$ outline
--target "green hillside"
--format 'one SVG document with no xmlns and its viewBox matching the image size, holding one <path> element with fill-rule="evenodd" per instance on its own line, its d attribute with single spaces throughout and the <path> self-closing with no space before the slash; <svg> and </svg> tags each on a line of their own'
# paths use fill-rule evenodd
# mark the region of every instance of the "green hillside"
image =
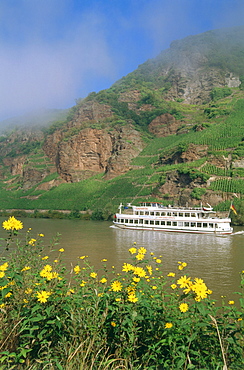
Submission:
<svg viewBox="0 0 244 370">
<path fill-rule="evenodd" d="M 171 48 L 161 53 L 158 57 L 143 64 L 135 71 L 124 77 L 109 89 L 90 94 L 74 106 L 65 117 L 54 120 L 49 125 L 43 124 L 42 135 L 31 141 L 21 140 L 19 135 L 10 140 L 12 133 L 4 134 L 1 138 L 2 151 L 1 162 L 0 198 L 1 209 L 62 210 L 72 210 L 74 215 L 79 211 L 93 210 L 96 216 L 108 219 L 116 210 L 120 202 L 139 202 L 147 199 L 182 205 L 187 199 L 194 205 L 216 198 L 215 210 L 228 211 L 230 203 L 233 199 L 239 214 L 233 220 L 238 223 L 243 223 L 244 165 L 244 92 L 243 88 L 244 74 L 244 26 L 229 30 L 209 32 L 173 42 Z M 43 144 L 47 136 L 58 131 L 62 133 L 63 141 L 75 139 L 82 129 L 88 127 L 109 132 L 115 127 L 122 127 L 131 124 L 140 134 L 146 146 L 131 162 L 130 171 L 110 179 L 106 178 L 105 173 L 98 173 L 79 182 L 64 183 L 46 188 L 39 186 L 59 178 L 54 162 L 44 153 Z M 193 105 L 184 99 L 180 88 L 178 97 L 174 97 L 177 73 L 182 69 L 187 77 L 189 67 L 188 62 L 193 54 L 191 67 L 206 75 L 206 71 L 215 71 L 214 82 L 210 81 L 205 94 L 206 100 Z M 39 170 L 45 175 L 32 186 L 27 186 L 20 175 L 10 174 L 7 158 L 16 158 L 23 154 L 28 154 L 27 168 L 32 171 Z M 95 102 L 110 107 L 113 114 L 110 118 L 88 121 L 81 127 L 71 124 L 80 110 L 89 102 Z M 166 114 L 175 119 L 178 127 L 175 133 L 161 136 L 154 134 L 149 128 L 150 123 L 156 118 Z M 222 75 L 233 73 L 240 82 L 239 87 L 229 87 L 223 84 Z M 186 83 L 181 75 L 177 86 Z M 174 190 L 167 192 L 167 187 Z"/>
</svg>

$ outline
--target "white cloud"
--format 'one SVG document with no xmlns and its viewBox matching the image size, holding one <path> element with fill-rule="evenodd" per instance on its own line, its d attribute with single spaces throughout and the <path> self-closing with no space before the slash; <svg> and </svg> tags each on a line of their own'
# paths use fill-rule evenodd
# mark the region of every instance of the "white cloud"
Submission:
<svg viewBox="0 0 244 370">
<path fill-rule="evenodd" d="M 16 24 L 12 27 L 9 23 L 14 10 L 6 7 L 5 30 L 9 35 L 7 44 L 3 36 L 4 28 L 0 29 L 1 34 L 0 39 L 0 59 L 1 63 L 0 74 L 0 119 L 10 115 L 15 115 L 43 107 L 64 108 L 75 104 L 75 98 L 79 98 L 79 94 L 83 92 L 85 96 L 88 92 L 84 82 L 88 75 L 100 77 L 113 78 L 114 74 L 114 65 L 109 53 L 109 48 L 103 30 L 103 19 L 90 13 L 82 14 L 79 20 L 69 24 L 65 24 L 63 30 L 59 18 L 59 30 L 50 24 L 57 20 L 50 8 L 40 6 L 40 2 L 38 8 L 29 7 L 25 12 L 25 16 L 31 17 L 29 27 L 21 24 L 20 15 L 16 12 L 16 21 L 19 25 L 19 36 Z M 0 7 L 0 19 L 5 16 L 4 9 Z M 34 2 L 26 1 L 30 5 Z M 63 18 L 64 14 L 60 12 Z M 45 27 L 49 27 L 46 31 Z"/>
</svg>

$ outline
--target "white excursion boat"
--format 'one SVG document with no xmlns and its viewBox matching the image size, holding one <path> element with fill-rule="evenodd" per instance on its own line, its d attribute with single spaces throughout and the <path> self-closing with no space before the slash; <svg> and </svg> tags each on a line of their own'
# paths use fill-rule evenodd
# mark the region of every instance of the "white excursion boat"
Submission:
<svg viewBox="0 0 244 370">
<path fill-rule="evenodd" d="M 206 207 L 192 208 L 188 207 L 164 206 L 156 202 L 146 202 L 139 205 L 141 206 L 134 206 L 129 203 L 125 206 L 120 204 L 119 209 L 119 213 L 116 213 L 113 223 L 117 227 L 125 229 L 150 230 L 157 231 L 183 232 L 188 233 L 219 234 L 217 235 L 226 234 L 231 234 L 234 229 L 230 226 L 231 220 L 230 218 L 220 218 L 215 215 L 215 212 L 211 206 Z"/>
</svg>

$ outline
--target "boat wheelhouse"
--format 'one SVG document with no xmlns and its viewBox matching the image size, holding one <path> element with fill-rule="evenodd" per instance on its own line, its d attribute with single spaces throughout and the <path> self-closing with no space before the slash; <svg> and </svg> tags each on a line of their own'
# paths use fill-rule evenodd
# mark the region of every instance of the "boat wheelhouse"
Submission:
<svg viewBox="0 0 244 370">
<path fill-rule="evenodd" d="M 231 220 L 230 218 L 220 218 L 216 216 L 216 212 L 210 206 L 206 208 L 202 206 L 198 208 L 168 206 L 164 206 L 156 202 L 146 202 L 140 204 L 140 206 L 131 205 L 130 203 L 125 206 L 120 204 L 119 209 L 119 213 L 116 213 L 115 218 L 113 222 L 116 227 L 127 229 L 149 230 L 158 231 L 183 232 L 187 233 L 222 234 L 231 234 L 234 229 L 230 226 Z"/>
</svg>

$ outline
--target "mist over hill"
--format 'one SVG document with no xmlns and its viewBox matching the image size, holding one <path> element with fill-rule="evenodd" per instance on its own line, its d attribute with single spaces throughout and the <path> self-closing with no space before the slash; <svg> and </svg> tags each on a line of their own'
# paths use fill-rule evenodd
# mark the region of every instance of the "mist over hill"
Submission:
<svg viewBox="0 0 244 370">
<path fill-rule="evenodd" d="M 109 89 L 91 93 L 84 99 L 77 99 L 77 104 L 67 111 L 53 111 L 36 118 L 20 119 L 12 119 L 9 128 L 18 127 L 0 137 L 0 176 L 2 209 L 13 208 L 23 209 L 80 210 L 91 209 L 106 218 L 113 213 L 120 202 L 136 202 L 149 199 L 168 203 L 196 205 L 201 202 L 210 203 L 220 209 L 228 209 L 230 201 L 234 199 L 241 212 L 242 206 L 244 170 L 243 120 L 244 106 L 244 26 L 211 31 L 172 42 L 170 48 L 161 52 L 158 57 L 148 60 L 134 71 L 113 84 Z"/>
</svg>

